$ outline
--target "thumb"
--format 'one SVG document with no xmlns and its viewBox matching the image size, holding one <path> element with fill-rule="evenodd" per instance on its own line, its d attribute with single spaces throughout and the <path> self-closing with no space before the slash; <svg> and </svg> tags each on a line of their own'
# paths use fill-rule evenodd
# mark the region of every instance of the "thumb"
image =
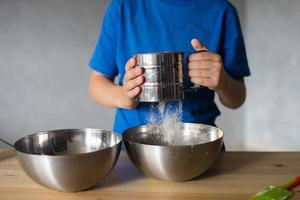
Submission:
<svg viewBox="0 0 300 200">
<path fill-rule="evenodd" d="M 204 50 L 208 50 L 200 41 L 196 39 L 192 39 L 191 42 L 191 44 L 196 51 Z"/>
</svg>

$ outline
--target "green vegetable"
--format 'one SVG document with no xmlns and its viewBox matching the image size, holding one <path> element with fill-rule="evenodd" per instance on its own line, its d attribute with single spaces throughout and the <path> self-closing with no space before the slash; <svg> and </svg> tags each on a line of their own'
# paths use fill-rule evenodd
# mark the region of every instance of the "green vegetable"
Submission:
<svg viewBox="0 0 300 200">
<path fill-rule="evenodd" d="M 249 200 L 285 200 L 293 196 L 293 192 L 289 190 L 291 190 L 300 185 L 300 176 L 298 176 L 294 179 L 292 179 L 280 186 L 275 187 L 273 186 L 268 187 L 268 188 L 263 191 L 258 193 L 250 198 Z"/>
<path fill-rule="evenodd" d="M 269 187 L 263 191 L 258 193 L 250 198 L 249 200 L 285 200 L 293 196 L 293 193 L 281 187 L 277 187 L 271 186 Z"/>
</svg>

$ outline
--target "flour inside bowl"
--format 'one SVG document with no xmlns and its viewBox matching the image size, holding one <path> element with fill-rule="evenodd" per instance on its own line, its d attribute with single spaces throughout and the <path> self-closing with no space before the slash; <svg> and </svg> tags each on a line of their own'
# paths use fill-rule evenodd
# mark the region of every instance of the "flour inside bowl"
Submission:
<svg viewBox="0 0 300 200">
<path fill-rule="evenodd" d="M 171 102 L 173 103 L 165 102 L 160 102 L 156 104 L 151 104 L 149 114 L 147 119 L 147 123 L 149 127 L 150 133 L 155 137 L 153 140 L 157 141 L 157 144 L 172 146 L 187 145 L 192 145 L 204 143 L 210 141 L 210 134 L 207 132 L 200 131 L 202 132 L 189 131 L 189 133 L 184 133 L 182 129 L 182 124 L 183 104 L 181 100 L 177 102 Z"/>
</svg>

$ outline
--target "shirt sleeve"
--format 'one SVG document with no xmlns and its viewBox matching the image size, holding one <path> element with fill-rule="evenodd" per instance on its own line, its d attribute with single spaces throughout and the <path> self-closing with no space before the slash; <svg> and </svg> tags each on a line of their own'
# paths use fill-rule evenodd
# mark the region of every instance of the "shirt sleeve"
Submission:
<svg viewBox="0 0 300 200">
<path fill-rule="evenodd" d="M 112 1 L 107 8 L 103 20 L 101 32 L 94 51 L 91 57 L 89 62 L 89 66 L 94 70 L 110 78 L 114 78 L 118 74 L 118 70 L 116 62 L 116 55 L 118 31 L 119 18 L 118 17 L 119 13 L 118 6 L 116 1 Z"/>
<path fill-rule="evenodd" d="M 248 64 L 245 47 L 244 41 L 241 29 L 239 18 L 236 10 L 230 3 L 225 11 L 222 44 L 221 51 L 221 55 L 223 59 L 225 71 L 234 79 L 238 79 L 242 78 L 246 76 L 250 76 L 250 70 Z"/>
</svg>

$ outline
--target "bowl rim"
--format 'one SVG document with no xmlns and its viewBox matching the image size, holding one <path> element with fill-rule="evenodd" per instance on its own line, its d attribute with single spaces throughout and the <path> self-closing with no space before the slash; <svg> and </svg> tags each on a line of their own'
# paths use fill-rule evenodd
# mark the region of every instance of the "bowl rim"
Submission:
<svg viewBox="0 0 300 200">
<path fill-rule="evenodd" d="M 17 153 L 20 153 L 33 156 L 55 157 L 70 157 L 74 156 L 85 155 L 89 154 L 94 153 L 112 148 L 113 148 L 120 145 L 122 142 L 122 136 L 116 132 L 103 129 L 95 128 L 67 128 L 65 129 L 53 129 L 42 131 L 32 133 L 24 136 L 17 140 L 14 144 L 14 148 Z M 54 132 L 69 132 L 72 131 L 79 131 L 77 132 L 86 131 L 99 131 L 104 133 L 108 133 L 113 135 L 117 137 L 119 141 L 115 144 L 111 146 L 88 152 L 75 154 L 70 154 L 66 155 L 66 154 L 57 155 L 37 154 L 25 152 L 21 150 L 17 147 L 17 143 L 24 139 L 49 133 Z"/>
<path fill-rule="evenodd" d="M 173 149 L 178 148 L 195 147 L 199 145 L 207 144 L 210 143 L 215 142 L 219 140 L 223 140 L 224 136 L 224 131 L 221 129 L 217 127 L 200 123 L 187 123 L 183 122 L 180 124 L 185 125 L 192 125 L 203 126 L 215 129 L 217 130 L 217 134 L 220 134 L 218 138 L 214 140 L 198 144 L 188 145 L 178 145 L 174 146 L 170 145 L 165 145 L 151 144 L 139 143 L 128 139 L 128 135 L 127 137 L 129 131 L 138 128 L 145 127 L 149 126 L 146 124 L 129 128 L 124 131 L 122 135 L 122 138 L 125 144 L 125 141 L 128 142 L 140 145 L 153 146 L 161 148 L 171 148 Z"/>
</svg>

